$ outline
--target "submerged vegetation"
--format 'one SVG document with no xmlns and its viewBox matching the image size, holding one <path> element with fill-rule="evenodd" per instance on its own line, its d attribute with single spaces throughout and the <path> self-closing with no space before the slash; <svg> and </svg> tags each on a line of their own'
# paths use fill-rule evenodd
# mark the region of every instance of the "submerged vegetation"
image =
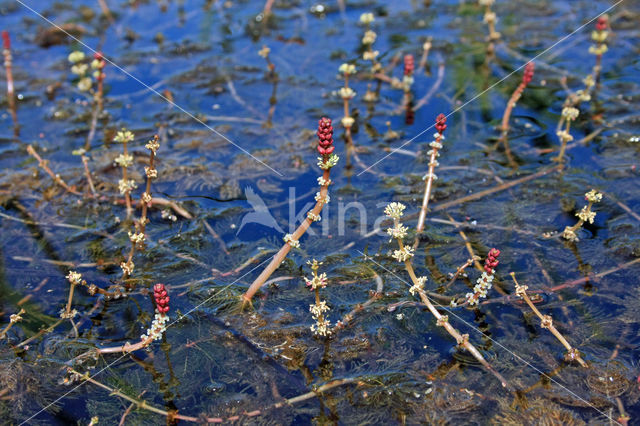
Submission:
<svg viewBox="0 0 640 426">
<path fill-rule="evenodd" d="M 627 424 L 640 417 L 637 350 L 640 252 L 640 201 L 637 174 L 640 80 L 637 67 L 640 9 L 635 3 L 497 1 L 328 3 L 199 1 L 99 1 L 95 4 L 6 2 L 0 6 L 3 17 L 3 131 L 0 137 L 0 413 L 11 424 L 331 423 Z"/>
</svg>

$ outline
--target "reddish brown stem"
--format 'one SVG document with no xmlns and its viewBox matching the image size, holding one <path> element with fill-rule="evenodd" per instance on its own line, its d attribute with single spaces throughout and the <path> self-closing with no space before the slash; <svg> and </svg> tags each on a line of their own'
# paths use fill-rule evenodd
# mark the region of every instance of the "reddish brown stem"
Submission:
<svg viewBox="0 0 640 426">
<path fill-rule="evenodd" d="M 243 305 L 250 304 L 252 298 L 265 282 L 280 265 L 290 251 L 292 247 L 289 242 L 286 242 L 263 271 L 254 281 L 242 297 L 243 301 Z M 315 216 L 319 216 L 325 204 L 325 201 L 328 195 L 328 187 L 330 180 L 330 169 L 325 169 L 323 175 L 325 185 L 321 186 L 319 198 L 311 212 Z M 298 241 L 304 234 L 311 225 L 312 220 L 307 216 L 292 235 L 293 240 Z"/>
<path fill-rule="evenodd" d="M 74 187 L 70 187 L 63 181 L 61 177 L 53 172 L 48 166 L 47 161 L 43 160 L 35 150 L 32 145 L 27 145 L 27 152 L 32 156 L 38 161 L 39 165 L 56 183 L 62 187 L 67 191 L 75 195 L 83 195 L 77 191 Z"/>
</svg>

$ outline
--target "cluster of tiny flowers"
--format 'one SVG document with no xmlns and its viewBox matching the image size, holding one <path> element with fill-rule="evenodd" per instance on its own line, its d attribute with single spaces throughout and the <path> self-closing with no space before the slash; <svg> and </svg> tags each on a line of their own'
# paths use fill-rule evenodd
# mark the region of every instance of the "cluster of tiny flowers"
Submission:
<svg viewBox="0 0 640 426">
<path fill-rule="evenodd" d="M 314 222 L 322 220 L 320 219 L 322 218 L 318 215 L 317 215 L 311 211 L 310 210 L 307 214 L 307 218 L 311 221 Z"/>
<path fill-rule="evenodd" d="M 595 190 L 593 189 L 591 190 L 585 194 L 585 198 L 587 201 L 592 203 L 599 202 L 602 200 L 602 193 L 599 193 Z"/>
<path fill-rule="evenodd" d="M 284 241 L 294 248 L 300 248 L 300 244 L 299 241 L 293 238 L 292 234 L 286 234 L 283 238 Z"/>
<path fill-rule="evenodd" d="M 66 277 L 67 280 L 72 284 L 76 285 L 80 285 L 82 281 L 82 275 L 79 273 L 75 271 L 70 271 Z"/>
<path fill-rule="evenodd" d="M 588 202 L 588 206 L 583 206 L 581 210 L 575 215 L 580 219 L 578 223 L 570 227 L 568 226 L 563 230 L 562 237 L 570 241 L 575 242 L 580 241 L 575 231 L 585 222 L 593 223 L 596 216 L 596 213 L 591 210 L 593 204 L 602 201 L 602 194 L 593 189 L 585 194 L 585 198 Z"/>
<path fill-rule="evenodd" d="M 114 161 L 115 161 L 115 163 L 124 168 L 130 167 L 133 163 L 134 157 L 131 155 L 120 154 Z"/>
<path fill-rule="evenodd" d="M 88 74 L 89 66 L 84 62 L 85 58 L 85 54 L 81 51 L 75 51 L 68 55 L 68 61 L 72 64 L 71 71 L 72 73 L 77 75 L 79 79 L 77 85 L 78 89 L 82 91 L 89 91 L 92 86 L 92 80 Z"/>
<path fill-rule="evenodd" d="M 424 287 L 426 283 L 427 279 L 427 277 L 422 276 L 424 277 L 419 277 L 417 278 L 417 282 L 412 285 L 409 290 L 410 294 L 414 295 L 419 292 L 424 290 Z"/>
<path fill-rule="evenodd" d="M 169 320 L 168 316 L 158 312 L 155 314 L 153 322 L 147 330 L 145 334 L 141 335 L 141 340 L 145 341 L 150 339 L 153 340 L 160 340 L 167 328 L 166 324 Z"/>
<path fill-rule="evenodd" d="M 566 119 L 572 121 L 573 121 L 577 118 L 579 114 L 579 110 L 577 108 L 573 107 L 564 107 L 562 110 L 562 116 Z"/>
<path fill-rule="evenodd" d="M 121 129 L 123 130 L 117 132 L 115 137 L 114 138 L 114 142 L 120 143 L 131 142 L 134 140 L 134 134 L 130 131 L 125 129 Z"/>
<path fill-rule="evenodd" d="M 315 274 L 310 278 L 305 278 L 306 285 L 311 288 L 310 289 L 310 290 L 314 290 L 320 288 L 325 288 L 327 284 L 327 277 L 326 273 L 318 274 L 313 273 Z"/>
<path fill-rule="evenodd" d="M 403 211 L 404 211 L 406 207 L 403 203 L 392 202 L 386 206 L 384 211 L 385 215 L 391 218 L 396 219 L 400 219 L 403 215 Z"/>
<path fill-rule="evenodd" d="M 392 228 L 388 228 L 387 231 L 388 235 L 389 235 L 393 238 L 398 239 L 402 239 L 406 237 L 408 228 L 404 226 L 400 223 L 398 222 Z"/>
<path fill-rule="evenodd" d="M 125 275 L 129 276 L 133 273 L 135 266 L 135 265 L 132 260 L 127 262 L 121 262 L 120 266 L 122 270 Z"/>
<path fill-rule="evenodd" d="M 356 73 L 356 69 L 355 65 L 346 63 L 342 63 L 339 68 L 339 72 L 345 74 L 354 74 Z"/>
<path fill-rule="evenodd" d="M 10 323 L 13 324 L 14 324 L 22 320 L 23 319 L 21 315 L 19 314 L 13 314 L 11 315 L 10 316 Z M 24 310 L 21 310 L 21 312 L 24 312 Z"/>
<path fill-rule="evenodd" d="M 317 165 L 323 170 L 327 170 L 333 167 L 337 164 L 339 160 L 339 156 L 335 154 L 331 154 L 326 160 L 322 157 L 318 157 L 317 159 L 318 161 Z"/>
<path fill-rule="evenodd" d="M 322 318 L 318 317 L 313 319 L 317 322 L 310 327 L 311 331 L 317 335 L 322 336 L 329 336 L 331 333 L 331 325 L 329 320 Z"/>
<path fill-rule="evenodd" d="M 590 46 L 589 50 L 590 54 L 601 55 L 609 49 L 606 43 L 608 36 L 607 26 L 608 28 L 608 20 L 606 16 L 602 16 L 597 19 L 596 25 L 596 30 L 593 31 L 591 35 L 592 40 L 597 44 Z"/>
<path fill-rule="evenodd" d="M 360 22 L 363 24 L 367 25 L 375 21 L 373 20 L 375 19 L 373 13 L 369 12 L 367 13 L 365 13 L 361 14 L 360 18 Z"/>
<path fill-rule="evenodd" d="M 310 328 L 313 333 L 320 336 L 327 336 L 331 334 L 330 322 L 325 318 L 324 313 L 330 310 L 325 301 L 319 301 L 315 304 L 310 305 L 309 309 L 315 322 Z M 318 274 L 319 266 L 323 264 L 314 259 L 307 262 L 310 266 L 312 271 L 312 278 L 305 278 L 306 285 L 312 290 L 316 292 L 317 301 L 319 297 L 319 289 L 326 287 L 327 283 L 327 277 L 326 273 Z"/>
<path fill-rule="evenodd" d="M 362 38 L 362 44 L 366 45 L 370 45 L 374 43 L 376 41 L 377 35 L 374 31 L 371 30 L 367 30 L 364 34 Z"/>
<path fill-rule="evenodd" d="M 408 246 L 404 246 L 403 248 L 398 250 L 394 250 L 392 257 L 398 261 L 399 262 L 404 262 L 412 258 L 414 254 L 414 249 Z"/>
<path fill-rule="evenodd" d="M 156 178 L 157 178 L 157 169 L 146 166 L 145 167 L 145 173 L 147 177 L 151 179 Z"/>
<path fill-rule="evenodd" d="M 354 90 L 348 87 L 344 87 L 340 88 L 339 93 L 339 94 L 342 99 L 351 100 L 354 96 L 355 98 L 356 93 Z"/>
<path fill-rule="evenodd" d="M 331 179 L 325 180 L 324 177 L 321 176 L 317 178 L 317 181 L 320 186 L 328 186 L 332 183 Z"/>
<path fill-rule="evenodd" d="M 315 318 L 330 310 L 325 301 L 321 301 L 317 304 L 315 304 L 309 305 L 309 310 L 315 320 Z"/>
<path fill-rule="evenodd" d="M 263 46 L 258 52 L 258 55 L 266 59 L 269 55 L 270 53 L 270 49 L 268 46 L 264 45 Z"/>
<path fill-rule="evenodd" d="M 152 139 L 144 146 L 155 154 L 159 148 L 161 146 L 160 145 L 157 138 L 153 138 L 155 139 Z"/>
<path fill-rule="evenodd" d="M 148 205 L 150 205 L 152 201 L 152 196 L 148 193 L 147 192 L 143 192 L 143 193 L 141 196 L 141 198 L 142 202 Z"/>
<path fill-rule="evenodd" d="M 314 198 L 317 202 L 319 201 L 323 203 L 323 204 L 327 204 L 330 202 L 330 198 L 329 194 L 327 194 L 323 197 L 321 193 L 319 192 L 317 192 Z"/>
<path fill-rule="evenodd" d="M 478 305 L 480 298 L 486 298 L 488 291 L 491 289 L 494 278 L 495 269 L 499 263 L 498 258 L 500 251 L 492 247 L 485 261 L 484 270 L 481 276 L 477 281 L 473 289 L 473 293 L 468 293 L 465 295 L 467 302 L 471 306 Z"/>
<path fill-rule="evenodd" d="M 145 239 L 145 235 L 142 233 L 133 233 L 129 231 L 128 233 L 130 241 L 134 244 L 138 246 L 142 245 L 144 243 Z"/>
<path fill-rule="evenodd" d="M 572 135 L 567 131 L 563 129 L 556 132 L 556 133 L 559 138 L 563 143 L 572 141 L 574 139 Z"/>
<path fill-rule="evenodd" d="M 581 210 L 576 215 L 578 218 L 585 222 L 589 222 L 589 223 L 593 224 L 596 214 L 595 212 L 590 211 L 587 206 L 583 206 Z"/>
<path fill-rule="evenodd" d="M 118 185 L 120 193 L 124 195 L 125 194 L 130 192 L 134 189 L 138 187 L 134 180 L 130 179 L 126 180 L 122 179 L 120 179 Z"/>
</svg>

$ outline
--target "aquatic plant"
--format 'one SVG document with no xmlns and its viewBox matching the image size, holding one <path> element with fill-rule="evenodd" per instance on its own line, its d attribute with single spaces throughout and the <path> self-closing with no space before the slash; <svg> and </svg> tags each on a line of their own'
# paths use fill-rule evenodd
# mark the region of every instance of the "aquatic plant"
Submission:
<svg viewBox="0 0 640 426">
<path fill-rule="evenodd" d="M 121 143 L 123 148 L 123 153 L 117 156 L 113 161 L 122 168 L 122 179 L 119 180 L 118 184 L 119 192 L 124 198 L 126 207 L 127 219 L 132 215 L 132 206 L 131 191 L 137 187 L 135 180 L 129 178 L 128 172 L 128 168 L 133 165 L 133 156 L 128 153 L 128 143 L 133 142 L 135 137 L 133 133 L 125 128 L 119 130 L 113 140 L 115 143 Z M 130 275 L 131 271 L 129 271 L 125 274 Z"/>
<path fill-rule="evenodd" d="M 495 42 L 501 39 L 501 34 L 496 31 L 496 24 L 498 20 L 496 13 L 492 10 L 491 6 L 494 4 L 495 0 L 478 0 L 479 6 L 484 7 L 483 22 L 487 25 L 489 32 L 487 39 L 488 42 L 486 52 L 488 57 L 492 57 L 495 53 Z"/>
<path fill-rule="evenodd" d="M 570 132 L 571 124 L 579 115 L 579 111 L 576 107 L 570 106 L 565 106 L 562 110 L 561 126 L 563 123 L 565 128 L 561 128 L 559 131 L 555 132 L 560 140 L 561 144 L 557 157 L 554 160 L 558 162 L 564 162 L 564 156 L 567 145 L 567 143 L 573 140 L 573 137 Z"/>
<path fill-rule="evenodd" d="M 312 276 L 309 278 L 305 278 L 306 285 L 315 293 L 315 303 L 309 306 L 309 310 L 315 322 L 310 328 L 314 335 L 326 337 L 332 334 L 330 321 L 326 318 L 326 314 L 330 309 L 326 302 L 321 300 L 320 295 L 320 289 L 326 287 L 328 281 L 326 273 L 318 274 L 319 266 L 323 264 L 314 259 L 307 262 L 312 271 Z"/>
<path fill-rule="evenodd" d="M 321 220 L 320 214 L 325 204 L 329 204 L 330 198 L 328 192 L 328 187 L 332 182 L 330 178 L 330 170 L 339 162 L 339 157 L 333 153 L 335 147 L 333 144 L 333 129 L 331 119 L 323 117 L 319 120 L 317 133 L 318 141 L 317 150 L 320 155 L 318 158 L 318 167 L 323 170 L 323 175 L 317 179 L 320 186 L 320 191 L 316 193 L 315 199 L 316 203 L 312 210 L 308 212 L 305 218 L 293 234 L 285 234 L 284 239 L 285 243 L 272 259 L 262 272 L 254 281 L 248 289 L 242 296 L 242 302 L 243 306 L 250 304 L 253 296 L 280 265 L 291 249 L 300 247 L 299 239 L 303 236 L 312 223 Z"/>
<path fill-rule="evenodd" d="M 595 29 L 591 34 L 591 38 L 595 44 L 590 46 L 589 51 L 592 54 L 596 56 L 596 62 L 593 69 L 593 76 L 595 81 L 599 82 L 602 68 L 602 55 L 608 51 L 607 41 L 609 33 L 608 29 L 609 25 L 609 20 L 607 15 L 602 15 L 597 20 Z"/>
<path fill-rule="evenodd" d="M 596 214 L 596 213 L 592 211 L 593 204 L 602 201 L 602 194 L 593 189 L 585 194 L 585 200 L 588 202 L 587 206 L 583 206 L 582 209 L 575 214 L 579 219 L 575 225 L 566 227 L 562 233 L 562 237 L 572 242 L 577 242 L 579 239 L 576 233 L 576 231 L 582 227 L 585 222 L 593 224 Z"/>
<path fill-rule="evenodd" d="M 152 180 L 157 178 L 158 174 L 155 164 L 156 153 L 159 148 L 159 138 L 156 134 L 145 146 L 149 151 L 149 165 L 145 166 L 146 184 L 145 190 L 141 195 L 140 201 L 141 209 L 140 219 L 134 222 L 134 232 L 127 232 L 131 243 L 130 250 L 126 261 L 121 263 L 121 268 L 123 272 L 123 279 L 127 279 L 133 271 L 135 266 L 133 260 L 136 249 L 143 250 L 145 246 L 146 236 L 146 226 L 149 221 L 147 216 L 149 207 L 153 205 L 153 198 L 151 192 L 151 184 Z M 119 140 L 124 140 L 125 154 L 118 157 L 115 161 L 123 167 L 123 180 L 128 178 L 125 173 L 127 168 L 132 162 L 132 157 L 126 158 L 126 140 L 128 137 L 126 133 L 120 137 L 116 136 Z M 130 139 L 133 140 L 133 134 Z M 130 189 L 128 194 L 130 197 Z M 130 207 L 130 202 L 127 207 Z"/>
<path fill-rule="evenodd" d="M 486 360 L 473 344 L 469 343 L 469 334 L 462 334 L 450 324 L 448 315 L 441 314 L 433 304 L 427 295 L 424 288 L 428 278 L 423 276 L 418 277 L 415 272 L 411 261 L 414 255 L 414 249 L 404 244 L 403 239 L 407 234 L 408 228 L 401 224 L 400 220 L 404 213 L 406 206 L 401 203 L 394 202 L 387 205 L 384 212 L 386 216 L 393 220 L 393 227 L 387 229 L 387 234 L 397 241 L 399 249 L 393 251 L 392 257 L 397 261 L 404 264 L 405 269 L 409 276 L 412 284 L 409 291 L 412 295 L 418 294 L 422 302 L 436 319 L 436 325 L 444 328 L 456 341 L 458 345 L 468 351 L 481 365 L 495 376 L 501 383 L 503 387 L 510 388 L 508 383 Z M 497 265 L 496 260 L 497 254 L 487 265 Z"/>
<path fill-rule="evenodd" d="M 467 293 L 465 296 L 467 304 L 470 306 L 478 305 L 480 299 L 486 298 L 488 292 L 491 288 L 495 273 L 495 269 L 499 263 L 498 258 L 501 252 L 493 247 L 489 252 L 485 261 L 484 268 L 481 276 L 477 281 L 472 292 Z"/>
<path fill-rule="evenodd" d="M 541 327 L 550 331 L 563 345 L 568 350 L 564 357 L 568 361 L 577 361 L 583 367 L 588 367 L 585 361 L 582 359 L 579 351 L 571 346 L 561 333 L 557 330 L 553 324 L 553 320 L 551 316 L 542 314 L 533 303 L 527 293 L 528 286 L 519 284 L 515 277 L 515 273 L 511 272 L 510 274 L 515 284 L 516 295 L 524 300 L 534 313 L 538 316 L 541 321 Z"/>
<path fill-rule="evenodd" d="M 522 81 L 514 91 L 507 103 L 501 122 L 501 135 L 500 140 L 504 147 L 506 155 L 512 165 L 515 165 L 508 141 L 509 123 L 510 117 L 512 112 L 527 86 L 533 79 L 535 63 L 533 62 L 528 62 L 525 66 Z"/>
<path fill-rule="evenodd" d="M 437 158 L 440 156 L 439 151 L 442 147 L 441 141 L 445 140 L 444 132 L 447 127 L 446 123 L 447 119 L 444 114 L 439 114 L 436 118 L 435 123 L 435 127 L 437 131 L 434 135 L 434 140 L 428 145 L 432 148 L 426 153 L 430 156 L 428 173 L 423 177 L 426 182 L 424 194 L 416 230 L 419 235 L 424 230 L 424 224 L 427 212 L 433 184 L 437 177 L 435 173 L 435 168 L 439 165 Z"/>
</svg>

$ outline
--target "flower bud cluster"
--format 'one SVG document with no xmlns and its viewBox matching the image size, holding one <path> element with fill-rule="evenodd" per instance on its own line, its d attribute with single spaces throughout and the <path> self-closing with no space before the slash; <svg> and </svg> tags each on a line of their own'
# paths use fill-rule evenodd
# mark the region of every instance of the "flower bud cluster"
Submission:
<svg viewBox="0 0 640 426">
<path fill-rule="evenodd" d="M 156 308 L 159 313 L 164 315 L 169 311 L 169 307 L 170 297 L 169 297 L 164 284 L 158 283 L 154 285 L 154 293 L 153 297 L 156 304 Z"/>
<path fill-rule="evenodd" d="M 499 265 L 498 257 L 501 252 L 493 247 L 489 252 L 485 261 L 484 270 L 481 276 L 477 281 L 473 289 L 473 292 L 470 292 L 465 295 L 467 303 L 471 306 L 478 305 L 480 299 L 485 298 L 492 286 L 492 283 L 494 279 L 495 269 Z"/>
<path fill-rule="evenodd" d="M 404 64 L 403 77 L 402 84 L 405 91 L 409 91 L 414 81 L 414 77 L 413 76 L 415 68 L 415 64 L 413 55 L 408 54 L 404 56 Z"/>
<path fill-rule="evenodd" d="M 608 19 L 606 15 L 604 15 L 599 17 L 596 23 L 596 29 L 592 32 L 591 37 L 596 44 L 589 47 L 589 53 L 596 55 L 601 55 L 608 51 L 608 47 L 606 41 L 608 37 Z"/>
<path fill-rule="evenodd" d="M 331 119 L 323 117 L 319 120 L 317 133 L 318 139 L 318 151 L 321 155 L 326 156 L 330 155 L 334 151 L 333 140 L 333 130 L 332 123 Z"/>
<path fill-rule="evenodd" d="M 528 62 L 525 66 L 525 70 L 524 70 L 522 82 L 524 85 L 528 85 L 532 80 L 534 75 L 534 70 L 535 66 L 533 62 Z"/>
</svg>

